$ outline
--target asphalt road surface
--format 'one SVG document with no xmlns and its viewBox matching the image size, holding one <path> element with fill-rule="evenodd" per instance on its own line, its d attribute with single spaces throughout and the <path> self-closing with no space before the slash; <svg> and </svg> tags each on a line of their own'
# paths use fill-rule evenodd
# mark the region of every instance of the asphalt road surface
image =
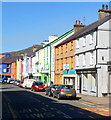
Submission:
<svg viewBox="0 0 111 120">
<path fill-rule="evenodd" d="M 1 116 L 3 120 L 5 119 L 9 120 L 10 119 L 17 119 L 21 120 L 28 119 L 41 119 L 39 120 L 46 119 L 51 120 L 51 119 L 55 120 L 54 119 L 58 120 L 61 119 L 79 119 L 81 118 L 86 120 L 87 119 L 101 119 L 108 119 L 107 117 L 91 112 L 83 109 L 83 108 L 90 107 L 96 107 L 94 106 L 88 106 L 87 104 L 83 104 L 79 99 L 73 100 L 67 100 L 69 99 L 63 100 L 58 100 L 55 98 L 46 96 L 44 92 L 33 92 L 29 89 L 27 89 L 21 88 L 12 84 L 4 84 L 0 85 L 0 95 L 2 95 L 2 111 Z"/>
</svg>

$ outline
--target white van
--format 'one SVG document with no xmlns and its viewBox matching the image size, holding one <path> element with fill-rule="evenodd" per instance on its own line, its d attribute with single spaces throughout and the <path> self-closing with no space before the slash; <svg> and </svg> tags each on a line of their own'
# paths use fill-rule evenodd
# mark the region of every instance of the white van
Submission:
<svg viewBox="0 0 111 120">
<path fill-rule="evenodd" d="M 22 87 L 27 88 L 31 88 L 34 81 L 37 81 L 33 79 L 24 79 L 24 81 L 22 85 Z"/>
</svg>

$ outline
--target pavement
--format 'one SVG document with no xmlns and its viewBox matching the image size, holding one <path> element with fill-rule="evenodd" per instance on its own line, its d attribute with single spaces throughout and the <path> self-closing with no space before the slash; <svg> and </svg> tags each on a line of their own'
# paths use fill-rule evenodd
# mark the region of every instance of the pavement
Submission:
<svg viewBox="0 0 111 120">
<path fill-rule="evenodd" d="M 107 96 L 103 97 L 105 96 L 101 97 L 99 97 L 87 95 L 82 95 L 84 94 L 77 93 L 77 97 L 81 98 L 79 99 L 81 100 L 95 104 L 101 106 L 106 107 L 110 107 L 111 109 L 111 95 Z"/>
<path fill-rule="evenodd" d="M 98 97 L 86 95 L 80 94 L 78 92 L 77 97 L 81 99 L 79 100 L 87 104 L 98 107 L 96 108 L 90 108 L 92 107 L 83 108 L 83 109 L 94 112 L 95 113 L 105 116 L 108 116 L 106 117 L 111 116 L 111 95 L 107 96 Z"/>
</svg>

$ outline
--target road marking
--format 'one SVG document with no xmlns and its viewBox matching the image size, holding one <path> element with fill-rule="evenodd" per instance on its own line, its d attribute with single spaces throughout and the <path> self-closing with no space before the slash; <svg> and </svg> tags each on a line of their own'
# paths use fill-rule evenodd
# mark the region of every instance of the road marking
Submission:
<svg viewBox="0 0 111 120">
<path fill-rule="evenodd" d="M 105 116 L 110 116 L 109 113 L 109 111 L 105 111 L 105 109 L 103 108 L 81 108 L 95 113 Z"/>
<path fill-rule="evenodd" d="M 93 103 L 87 102 L 82 100 L 82 103 L 79 104 L 83 104 L 89 106 L 101 108 L 105 108 L 104 107 L 103 105 L 97 105 Z"/>
<path fill-rule="evenodd" d="M 82 104 L 90 107 L 94 107 L 96 106 L 85 104 L 87 103 L 80 103 Z"/>
</svg>

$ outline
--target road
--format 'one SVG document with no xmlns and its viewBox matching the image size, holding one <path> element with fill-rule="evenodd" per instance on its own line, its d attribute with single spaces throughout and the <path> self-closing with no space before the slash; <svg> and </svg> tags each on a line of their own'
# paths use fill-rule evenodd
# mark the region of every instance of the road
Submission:
<svg viewBox="0 0 111 120">
<path fill-rule="evenodd" d="M 58 100 L 55 98 L 46 96 L 44 92 L 33 92 L 29 89 L 27 89 L 21 88 L 12 84 L 2 84 L 0 87 L 0 93 L 2 93 L 2 119 L 18 119 L 22 120 L 27 119 L 51 119 L 58 119 L 56 120 L 63 119 L 72 119 L 76 118 L 81 119 L 79 118 L 90 119 L 102 119 L 102 118 L 106 120 L 107 118 L 107 117 L 93 112 L 89 111 L 83 108 L 96 108 L 96 106 L 90 105 L 83 102 L 78 99 L 74 100 L 67 100 L 69 99 L 63 100 Z"/>
</svg>

